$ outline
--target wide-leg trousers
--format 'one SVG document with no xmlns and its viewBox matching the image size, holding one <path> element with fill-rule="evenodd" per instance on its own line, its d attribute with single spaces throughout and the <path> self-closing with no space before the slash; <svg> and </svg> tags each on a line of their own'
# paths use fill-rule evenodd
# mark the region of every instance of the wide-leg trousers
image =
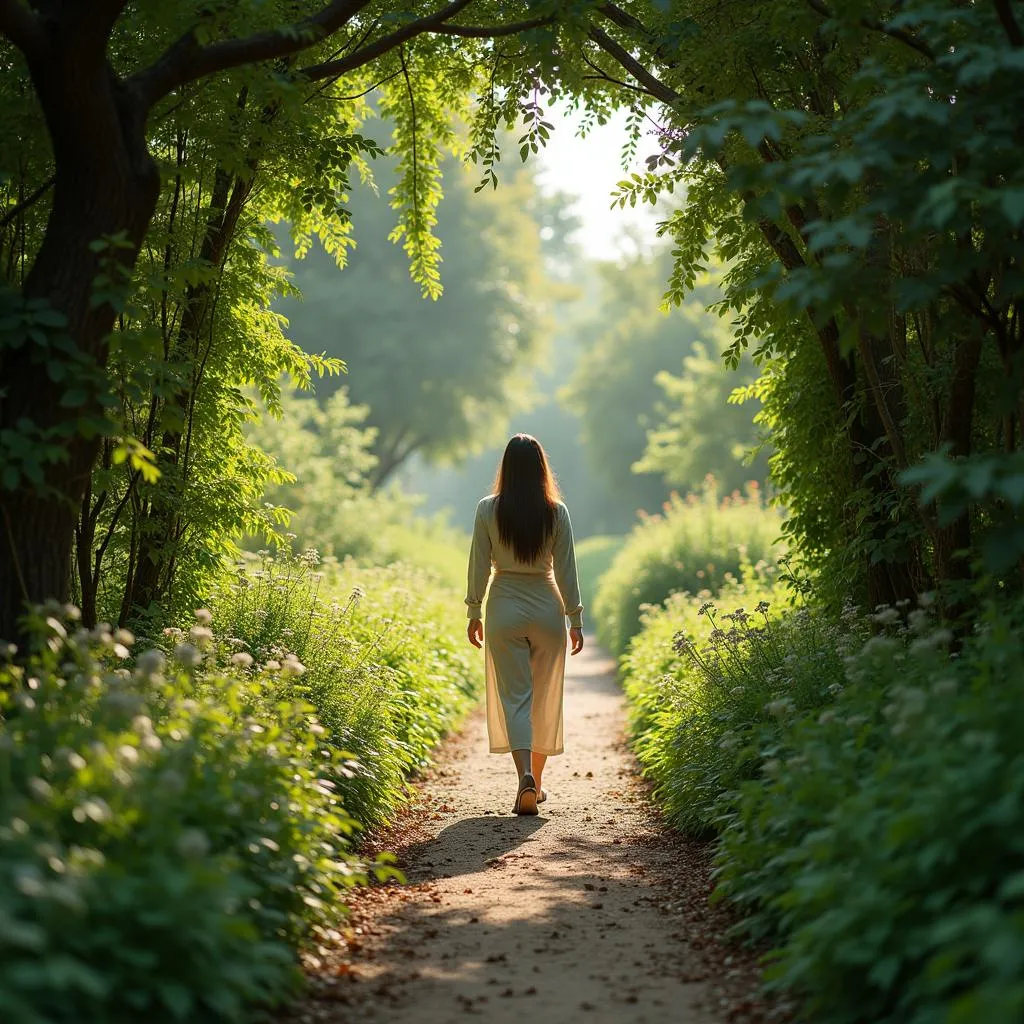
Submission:
<svg viewBox="0 0 1024 1024">
<path fill-rule="evenodd" d="M 554 755 L 563 753 L 563 691 L 567 636 L 563 604 L 553 577 L 549 575 L 500 571 L 492 577 L 484 605 L 484 624 L 487 722 L 491 753 L 505 753 L 517 749 L 528 749 L 539 754 Z"/>
</svg>

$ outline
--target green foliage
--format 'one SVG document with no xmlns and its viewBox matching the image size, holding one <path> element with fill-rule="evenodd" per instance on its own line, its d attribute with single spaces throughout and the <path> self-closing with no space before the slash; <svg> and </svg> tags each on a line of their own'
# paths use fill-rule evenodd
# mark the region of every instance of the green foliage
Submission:
<svg viewBox="0 0 1024 1024">
<path fill-rule="evenodd" d="M 661 514 L 642 517 L 600 580 L 594 604 L 599 640 L 617 655 L 624 652 L 629 641 L 639 630 L 644 606 L 659 605 L 674 592 L 714 592 L 731 578 L 739 578 L 743 565 L 773 562 L 780 521 L 778 514 L 766 507 L 756 483 L 749 485 L 746 496 L 736 493 L 720 501 L 713 481 L 708 481 L 702 497 L 672 495 Z"/>
<path fill-rule="evenodd" d="M 776 933 L 780 946 L 770 978 L 803 997 L 809 1013 L 824 1024 L 847 1024 L 868 1019 L 880 1024 L 981 1021 L 1009 1024 L 1024 1012 L 1021 966 L 1024 961 L 1024 931 L 1020 879 L 1024 869 L 1021 716 L 1022 607 L 990 608 L 957 658 L 948 655 L 950 636 L 921 611 L 912 612 L 905 627 L 893 608 L 873 616 L 886 633 L 871 638 L 836 677 L 834 703 L 818 715 L 791 718 L 759 780 L 747 783 L 725 830 L 718 860 L 722 890 L 747 911 L 749 928 Z"/>
<path fill-rule="evenodd" d="M 170 664 L 158 651 L 145 651 L 129 669 L 131 635 L 105 627 L 66 630 L 60 609 L 47 610 L 34 621 L 36 651 L 24 665 L 0 667 L 4 720 L 0 733 L 0 1011 L 11 1024 L 128 1020 L 235 1021 L 248 1019 L 254 1004 L 275 1004 L 293 991 L 298 980 L 294 948 L 334 921 L 339 892 L 366 875 L 348 849 L 354 824 L 323 777 L 341 768 L 341 759 L 318 741 L 311 706 L 295 699 L 266 700 L 264 690 L 278 684 L 269 670 L 242 679 L 236 672 L 193 672 L 199 649 L 188 644 Z"/>
<path fill-rule="evenodd" d="M 850 642 L 825 616 L 804 608 L 791 615 L 780 615 L 787 598 L 786 588 L 765 568 L 730 581 L 712 602 L 710 595 L 675 594 L 662 607 L 650 608 L 643 616 L 643 630 L 633 639 L 622 661 L 623 682 L 630 702 L 635 747 L 645 773 L 655 784 L 655 794 L 675 826 L 694 835 L 715 834 L 742 781 L 758 776 L 788 717 L 818 708 L 832 699 L 830 691 Z M 700 622 L 706 617 L 710 630 Z"/>
<path fill-rule="evenodd" d="M 328 559 L 318 571 L 315 551 L 296 557 L 265 558 L 244 570 L 215 598 L 213 627 L 223 660 L 239 653 L 253 658 L 256 664 L 283 663 L 288 655 L 297 656 L 305 670 L 274 698 L 309 701 L 329 733 L 331 745 L 345 758 L 344 771 L 334 779 L 345 808 L 366 826 L 389 820 L 406 795 L 406 777 L 425 766 L 440 739 L 480 697 L 480 666 L 463 638 L 462 604 L 457 593 L 438 586 L 438 578 L 426 570 L 399 563 L 380 568 L 362 568 Z"/>
<path fill-rule="evenodd" d="M 472 195 L 473 173 L 451 155 L 438 163 L 447 189 L 444 203 L 436 210 L 436 256 L 443 259 L 444 293 L 440 293 L 440 266 L 432 270 L 426 293 L 409 273 L 408 259 L 394 243 L 396 212 L 367 185 L 353 188 L 353 221 L 359 239 L 340 274 L 335 260 L 318 247 L 288 266 L 302 295 L 279 304 L 289 321 L 289 334 L 308 351 L 323 351 L 344 359 L 351 373 L 346 383 L 354 403 L 369 407 L 367 423 L 375 429 L 374 453 L 378 460 L 372 480 L 379 485 L 416 454 L 431 463 L 462 459 L 497 441 L 506 428 L 508 415 L 530 404 L 529 381 L 541 351 L 552 290 L 544 278 L 537 218 L 539 199 L 532 175 L 524 171 L 504 182 L 500 190 Z M 333 390 L 329 380 L 317 392 L 324 397 Z M 396 144 L 409 141 L 396 125 Z"/>
<path fill-rule="evenodd" d="M 439 520 L 412 516 L 416 502 L 396 486 L 376 490 L 370 486 L 378 460 L 371 450 L 376 430 L 364 425 L 367 408 L 349 404 L 347 390 L 342 388 L 322 403 L 310 397 L 283 394 L 280 418 L 264 418 L 248 428 L 247 439 L 274 460 L 283 482 L 264 491 L 264 498 L 270 507 L 289 508 L 287 539 L 295 552 L 314 548 L 338 559 L 349 557 L 364 565 L 382 565 L 399 562 L 435 573 L 445 586 L 456 590 L 463 586 L 468 539 Z"/>
<path fill-rule="evenodd" d="M 655 511 L 668 496 L 664 466 L 641 463 L 651 431 L 658 429 L 663 415 L 664 390 L 658 379 L 660 373 L 676 368 L 695 346 L 720 330 L 717 317 L 701 308 L 720 296 L 711 283 L 690 299 L 686 310 L 667 312 L 658 309 L 668 254 L 662 250 L 654 255 L 600 268 L 600 286 L 593 313 L 574 327 L 576 335 L 585 340 L 562 397 L 578 417 L 580 440 L 590 473 L 601 484 L 602 498 L 595 528 L 603 533 L 627 530 L 639 510 Z M 698 489 L 706 473 L 728 473 L 735 460 L 730 452 L 722 465 L 706 465 L 693 482 Z M 727 415 L 728 371 L 721 365 L 721 412 Z"/>
<path fill-rule="evenodd" d="M 233 1021 L 250 1020 L 255 1006 L 279 1004 L 300 985 L 295 952 L 337 925 L 345 886 L 394 874 L 385 858 L 366 865 L 353 851 L 354 830 L 387 821 L 406 796 L 406 777 L 427 765 L 432 749 L 480 695 L 480 667 L 464 643 L 460 601 L 425 570 L 399 565 L 377 570 L 329 561 L 318 573 L 315 553 L 269 560 L 229 584 L 190 630 L 167 627 L 158 638 L 168 653 L 145 649 L 131 666 L 133 636 L 102 624 L 91 631 L 67 626 L 64 609 L 43 609 L 31 626 L 36 651 L 24 664 L 0 666 L 0 950 L 0 1013 L 13 1024 L 134 1019 L 143 1013 L 160 1020 Z"/>
<path fill-rule="evenodd" d="M 935 502 L 940 522 L 953 522 L 962 516 L 974 513 L 981 521 L 983 536 L 981 555 L 985 569 L 994 576 L 1012 579 L 1011 570 L 1024 556 L 1024 456 L 1019 452 L 976 455 L 956 460 L 950 459 L 946 451 L 929 454 L 919 465 L 907 470 L 902 477 L 904 484 L 921 486 L 921 502 Z"/>
<path fill-rule="evenodd" d="M 578 575 L 583 606 L 588 617 L 592 615 L 597 591 L 601 579 L 624 544 L 626 538 L 622 536 L 598 535 L 588 537 L 576 543 L 575 550 Z"/>
<path fill-rule="evenodd" d="M 676 0 L 655 5 L 627 4 L 625 13 L 595 25 L 588 61 L 613 78 L 630 75 L 629 90 L 605 86 L 621 107 L 656 108 L 660 144 L 648 159 L 648 170 L 619 184 L 619 203 L 657 202 L 685 190 L 686 200 L 660 226 L 674 244 L 668 298 L 681 303 L 714 258 L 726 264 L 724 311 L 733 322 L 732 364 L 748 349 L 772 368 L 755 396 L 762 400 L 792 537 L 822 574 L 829 597 L 865 593 L 873 604 L 907 598 L 938 585 L 939 599 L 955 605 L 1000 508 L 981 503 L 946 523 L 899 485 L 901 473 L 946 444 L 955 458 L 1020 450 L 1022 381 L 1020 294 L 1022 249 L 1020 130 L 1006 113 L 1021 96 L 1019 15 L 1004 4 L 954 6 L 943 2 L 823 4 L 784 0 L 758 5 L 740 19 L 731 7 Z M 578 67 L 564 73 L 563 86 L 576 93 Z M 1016 542 L 997 542 L 1008 567 Z"/>
<path fill-rule="evenodd" d="M 752 407 L 761 393 L 756 383 L 759 372 L 749 354 L 743 353 L 731 368 L 723 359 L 735 341 L 727 321 L 700 310 L 692 299 L 681 308 L 678 318 L 688 322 L 685 333 L 699 339 L 690 342 L 690 351 L 682 358 L 682 372 L 678 377 L 664 368 L 653 378 L 664 394 L 655 405 L 656 425 L 647 431 L 646 450 L 633 467 L 634 472 L 659 474 L 667 484 L 684 492 L 699 492 L 706 474 L 712 474 L 726 492 L 743 487 L 748 481 L 765 481 L 769 452 L 756 433 L 757 409 Z"/>
<path fill-rule="evenodd" d="M 731 371 L 723 366 L 721 352 L 709 351 L 703 342 L 695 342 L 691 353 L 683 359 L 681 375 L 675 376 L 667 371 L 660 371 L 654 379 L 664 392 L 664 399 L 657 408 L 663 423 L 647 432 L 647 449 L 634 467 L 634 472 L 659 473 L 667 484 L 688 491 L 697 491 L 710 470 L 727 490 L 739 489 L 750 480 L 761 481 L 766 478 L 768 453 L 763 451 L 755 431 L 749 399 L 757 397 L 756 372 L 750 359 L 746 356 L 742 372 Z"/>
<path fill-rule="evenodd" d="M 721 617 L 709 602 L 679 594 L 649 613 L 622 663 L 636 750 L 670 819 L 689 832 L 720 835 L 716 853 L 717 898 L 728 898 L 742 914 L 742 931 L 775 944 L 767 975 L 771 985 L 799 999 L 808 1018 L 827 1024 L 949 1024 L 979 1020 L 1010 1024 L 1024 1009 L 1020 972 L 1024 957 L 1024 930 L 1019 879 L 1024 869 L 1020 662 L 1024 605 L 985 608 L 974 634 L 951 654 L 954 637 L 924 608 L 882 606 L 868 617 L 849 606 L 838 620 L 810 606 L 776 616 L 780 587 L 761 590 L 747 580 L 727 586 L 717 602 L 745 606 Z M 698 641 L 702 614 L 710 618 L 708 640 Z"/>
</svg>

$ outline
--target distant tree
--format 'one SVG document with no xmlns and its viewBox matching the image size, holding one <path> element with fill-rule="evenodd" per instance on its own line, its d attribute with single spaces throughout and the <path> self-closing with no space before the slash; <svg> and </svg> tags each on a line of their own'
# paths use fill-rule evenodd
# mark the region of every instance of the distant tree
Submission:
<svg viewBox="0 0 1024 1024">
<path fill-rule="evenodd" d="M 656 378 L 662 371 L 674 369 L 708 331 L 717 329 L 717 318 L 702 307 L 718 296 L 714 287 L 705 287 L 688 300 L 686 309 L 664 312 L 658 309 L 670 263 L 666 252 L 661 251 L 623 263 L 603 266 L 591 316 L 576 327 L 581 339 L 580 356 L 563 397 L 580 418 L 582 450 L 590 471 L 601 484 L 602 504 L 594 529 L 604 532 L 619 532 L 630 528 L 637 510 L 656 511 L 670 491 L 659 472 L 633 470 L 647 448 L 648 432 L 660 426 L 659 406 L 666 396 Z"/>
<path fill-rule="evenodd" d="M 342 271 L 320 247 L 290 265 L 303 300 L 287 300 L 280 307 L 290 322 L 289 335 L 307 351 L 322 351 L 345 360 L 350 374 L 343 380 L 354 401 L 369 407 L 367 423 L 377 429 L 375 484 L 382 484 L 415 453 L 431 463 L 460 460 L 495 442 L 505 429 L 509 415 L 530 402 L 530 384 L 541 348 L 553 288 L 545 283 L 537 210 L 541 204 L 531 173 L 525 169 L 505 179 L 499 189 L 473 193 L 480 176 L 455 157 L 443 161 L 445 196 L 434 231 L 439 241 L 445 290 L 436 300 L 424 296 L 422 288 L 410 278 L 407 255 L 389 239 L 398 217 L 387 201 L 364 186 L 354 188 L 352 202 L 357 242 Z M 340 382 L 325 379 L 317 393 L 328 395 Z"/>
<path fill-rule="evenodd" d="M 655 406 L 657 425 L 648 430 L 646 448 L 641 459 L 633 465 L 634 472 L 659 474 L 666 484 L 685 492 L 698 492 L 709 473 L 726 493 L 740 488 L 749 481 L 763 482 L 767 476 L 769 448 L 764 445 L 753 422 L 759 405 L 754 399 L 759 372 L 749 354 L 744 354 L 736 370 L 730 370 L 721 358 L 735 339 L 726 321 L 687 305 L 681 313 L 693 322 L 701 340 L 693 342 L 692 351 L 682 359 L 682 372 L 677 375 L 664 369 L 654 377 L 664 396 Z"/>
</svg>

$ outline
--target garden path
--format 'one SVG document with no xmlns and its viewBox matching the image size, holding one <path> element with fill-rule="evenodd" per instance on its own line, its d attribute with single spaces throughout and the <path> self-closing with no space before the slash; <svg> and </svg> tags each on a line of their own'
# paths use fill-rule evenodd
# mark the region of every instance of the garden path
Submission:
<svg viewBox="0 0 1024 1024">
<path fill-rule="evenodd" d="M 557 1024 L 712 1024 L 724 1018 L 707 1007 L 718 996 L 708 988 L 699 923 L 689 931 L 672 902 L 673 873 L 686 869 L 651 811 L 623 738 L 624 710 L 611 659 L 590 647 L 569 662 L 566 684 L 566 755 L 552 759 L 543 783 L 551 795 L 537 818 L 510 816 L 515 784 L 511 758 L 488 755 L 482 715 L 444 748 L 438 767 L 423 783 L 411 837 L 385 837 L 385 845 L 397 846 L 411 885 L 374 887 L 356 899 L 346 943 L 326 953 L 313 972 L 313 997 L 303 1002 L 292 1019 L 304 1021 L 447 1024 L 477 1013 L 495 1024 L 539 1018 Z M 706 877 L 692 903 L 705 903 Z"/>
</svg>

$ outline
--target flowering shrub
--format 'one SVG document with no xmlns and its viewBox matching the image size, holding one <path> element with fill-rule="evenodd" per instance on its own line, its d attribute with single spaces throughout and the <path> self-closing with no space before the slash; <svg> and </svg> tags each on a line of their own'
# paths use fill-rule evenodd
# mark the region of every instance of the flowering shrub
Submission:
<svg viewBox="0 0 1024 1024">
<path fill-rule="evenodd" d="M 660 606 L 673 592 L 714 592 L 741 573 L 745 564 L 767 565 L 774 556 L 775 544 L 781 530 L 781 516 L 764 504 L 756 484 L 750 484 L 746 497 L 737 493 L 720 501 L 711 485 L 702 496 L 672 497 L 660 515 L 648 516 L 635 526 L 598 584 L 594 610 L 599 640 L 615 654 L 623 654 L 630 639 L 641 629 L 641 613 L 646 605 Z"/>
<path fill-rule="evenodd" d="M 843 651 L 849 646 L 842 631 L 820 614 L 803 607 L 781 618 L 787 592 L 765 569 L 723 589 L 715 603 L 707 596 L 674 595 L 661 607 L 646 610 L 642 629 L 622 661 L 623 679 L 630 702 L 635 747 L 645 771 L 655 784 L 657 797 L 676 826 L 696 835 L 714 833 L 732 795 L 742 781 L 754 776 L 788 716 L 819 707 L 833 699 L 829 689 L 841 670 Z"/>
<path fill-rule="evenodd" d="M 749 928 L 779 933 L 783 943 L 771 979 L 803 995 L 816 1020 L 831 1024 L 869 1020 L 883 1024 L 925 1024 L 929 1022 L 1007 1024 L 1024 1019 L 1024 683 L 1024 605 L 988 609 L 958 655 L 949 655 L 950 634 L 919 609 L 903 619 L 887 608 L 875 617 L 885 629 L 847 660 L 844 684 L 833 705 L 820 715 L 794 720 L 783 735 L 772 771 L 744 788 L 736 814 L 724 832 L 719 860 L 722 890 L 747 910 Z"/>
<path fill-rule="evenodd" d="M 745 932 L 777 944 L 768 973 L 771 984 L 801 997 L 805 1012 L 820 1024 L 1012 1024 L 1024 1018 L 1024 673 L 1024 605 L 988 609 L 958 653 L 952 635 L 922 607 L 881 607 L 868 616 L 848 608 L 839 622 L 806 608 L 773 618 L 774 606 L 724 615 L 679 596 L 648 615 L 623 664 L 638 752 L 673 820 L 691 831 L 720 833 L 716 859 L 717 894 L 739 907 Z M 711 633 L 703 644 L 692 637 L 702 613 Z M 740 603 L 734 587 L 721 595 L 718 604 Z M 741 596 L 748 609 L 755 592 Z"/>
<path fill-rule="evenodd" d="M 347 810 L 366 827 L 387 820 L 406 797 L 408 776 L 426 765 L 438 742 L 477 701 L 482 683 L 482 666 L 464 639 L 464 606 L 459 595 L 438 587 L 434 576 L 404 564 L 369 569 L 328 559 L 322 564 L 314 551 L 298 556 L 261 557 L 248 566 L 214 599 L 208 660 L 216 664 L 269 669 L 274 681 L 261 698 L 269 708 L 281 699 L 309 701 L 328 732 L 328 742 L 341 757 L 334 780 Z M 185 634 L 174 632 L 167 642 L 189 641 Z"/>
<path fill-rule="evenodd" d="M 365 877 L 365 868 L 348 849 L 354 822 L 343 809 L 330 779 L 339 762 L 306 702 L 279 700 L 267 715 L 259 692 L 278 683 L 266 670 L 247 676 L 212 672 L 202 679 L 195 670 L 211 637 L 202 621 L 169 661 L 160 650 L 143 651 L 131 666 L 132 635 L 123 630 L 73 628 L 73 609 L 48 608 L 32 624 L 38 646 L 24 665 L 0 661 L 0 1017 L 11 1024 L 138 1020 L 229 1021 L 242 1019 L 252 1004 L 276 1004 L 297 984 L 295 947 L 335 923 L 339 891 Z"/>
</svg>

